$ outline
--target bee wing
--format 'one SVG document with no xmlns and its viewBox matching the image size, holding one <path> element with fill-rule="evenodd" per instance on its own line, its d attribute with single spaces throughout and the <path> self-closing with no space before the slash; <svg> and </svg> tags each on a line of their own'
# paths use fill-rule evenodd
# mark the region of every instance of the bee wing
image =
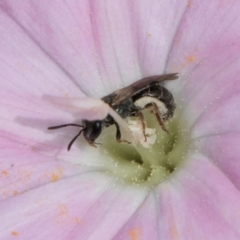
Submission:
<svg viewBox="0 0 240 240">
<path fill-rule="evenodd" d="M 159 75 L 147 77 L 139 80 L 140 81 L 135 82 L 132 84 L 119 90 L 118 90 L 111 94 L 114 98 L 113 101 L 117 104 L 131 97 L 141 91 L 149 87 L 147 86 L 153 82 L 159 82 L 167 80 L 174 80 L 178 78 L 177 73 L 172 73 L 170 74 Z"/>
</svg>

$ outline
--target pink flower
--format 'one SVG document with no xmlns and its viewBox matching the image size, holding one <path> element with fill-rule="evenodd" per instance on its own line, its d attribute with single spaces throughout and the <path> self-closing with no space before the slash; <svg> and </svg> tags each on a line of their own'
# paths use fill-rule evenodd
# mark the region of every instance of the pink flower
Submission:
<svg viewBox="0 0 240 240">
<path fill-rule="evenodd" d="M 239 135 L 240 125 L 239 97 L 240 93 L 240 40 L 240 2 L 232 0 L 204 1 L 129 1 L 125 0 L 113 1 L 26 1 L 1 0 L 0 48 L 1 52 L 0 114 L 1 118 L 0 131 L 1 150 L 0 155 L 0 210 L 1 216 L 0 239 L 105 239 L 154 239 L 213 240 L 240 239 L 239 203 L 240 173 L 240 139 Z M 79 138 L 68 153 L 66 147 L 76 133 L 75 127 L 49 131 L 46 127 L 80 120 L 74 114 L 45 100 L 43 96 L 47 95 L 69 99 L 89 97 L 100 98 L 145 76 L 179 72 L 179 79 L 165 84 L 174 95 L 177 106 L 176 117 L 169 127 L 170 135 L 166 136 L 154 122 L 158 135 L 158 142 L 152 149 L 134 148 L 114 142 L 115 128 L 106 129 L 100 139 L 103 144 L 96 149 L 89 146 L 83 138 Z M 94 113 L 87 107 L 78 113 L 90 118 L 98 114 L 105 116 L 109 108 L 89 99 L 86 106 L 95 107 Z"/>
</svg>

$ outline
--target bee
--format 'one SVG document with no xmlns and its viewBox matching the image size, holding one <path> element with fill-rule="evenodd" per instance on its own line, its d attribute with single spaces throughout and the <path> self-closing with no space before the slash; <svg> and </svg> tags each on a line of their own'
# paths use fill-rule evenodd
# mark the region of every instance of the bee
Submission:
<svg viewBox="0 0 240 240">
<path fill-rule="evenodd" d="M 177 73 L 170 73 L 172 74 L 157 75 L 143 78 L 126 87 L 118 90 L 100 99 L 106 103 L 124 119 L 131 117 L 137 117 L 141 120 L 143 132 L 146 140 L 144 117 L 142 111 L 145 109 L 149 109 L 155 116 L 159 124 L 164 131 L 168 133 L 164 123 L 172 118 L 176 107 L 173 96 L 170 91 L 161 85 L 161 82 L 167 80 L 174 80 L 178 78 Z M 81 129 L 75 137 L 71 141 L 68 146 L 68 151 L 70 150 L 72 145 L 75 141 L 82 133 L 89 145 L 96 147 L 95 141 L 100 135 L 104 127 L 108 127 L 112 125 L 116 125 L 116 139 L 118 142 L 122 142 L 120 128 L 118 124 L 111 115 L 107 115 L 106 119 L 93 121 L 82 120 L 82 124 L 78 124 L 72 123 L 49 127 L 50 130 L 72 126 L 80 127 Z"/>
</svg>

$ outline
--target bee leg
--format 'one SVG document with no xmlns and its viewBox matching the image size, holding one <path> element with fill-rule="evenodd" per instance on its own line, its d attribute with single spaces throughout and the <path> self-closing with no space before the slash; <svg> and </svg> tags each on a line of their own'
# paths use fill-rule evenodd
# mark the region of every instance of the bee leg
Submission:
<svg viewBox="0 0 240 240">
<path fill-rule="evenodd" d="M 117 129 L 116 134 L 116 139 L 118 143 L 127 142 L 125 143 L 131 144 L 131 143 L 125 140 L 122 140 L 121 137 L 121 132 L 119 126 L 117 122 L 114 122 L 116 127 L 116 131 Z"/>
<path fill-rule="evenodd" d="M 161 117 L 161 114 L 156 104 L 154 103 L 152 103 L 153 110 L 153 114 L 154 113 L 157 120 L 163 131 L 165 131 L 168 135 L 169 133 L 169 132 L 166 128 L 164 124 L 164 122 Z"/>
<path fill-rule="evenodd" d="M 95 144 L 97 143 L 93 142 L 88 142 L 90 146 L 97 148 L 97 146 Z"/>
<path fill-rule="evenodd" d="M 97 145 L 102 145 L 102 143 L 92 142 L 88 142 L 90 146 L 97 148 L 96 144 Z"/>
<path fill-rule="evenodd" d="M 141 111 L 137 111 L 139 112 L 137 113 L 141 122 L 143 131 L 144 139 L 145 137 L 145 143 L 147 140 L 147 136 L 145 131 L 146 127 L 146 125 L 143 113 Z"/>
<path fill-rule="evenodd" d="M 119 142 L 121 142 L 121 134 L 119 126 L 115 121 L 116 131 L 116 140 Z"/>
</svg>

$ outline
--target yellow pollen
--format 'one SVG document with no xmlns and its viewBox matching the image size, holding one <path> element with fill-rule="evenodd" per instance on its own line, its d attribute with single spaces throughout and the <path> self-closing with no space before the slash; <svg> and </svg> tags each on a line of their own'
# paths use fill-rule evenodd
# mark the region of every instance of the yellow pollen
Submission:
<svg viewBox="0 0 240 240">
<path fill-rule="evenodd" d="M 8 171 L 4 170 L 1 172 L 5 175 L 8 175 Z"/>
<path fill-rule="evenodd" d="M 133 228 L 133 229 L 129 231 L 130 240 L 138 240 L 140 236 L 141 230 L 142 229 L 135 227 L 137 228 Z"/>
<path fill-rule="evenodd" d="M 55 174 L 53 174 L 52 177 L 52 181 L 55 182 L 55 181 L 59 180 L 59 175 Z"/>
<path fill-rule="evenodd" d="M 12 231 L 11 233 L 13 234 L 11 235 L 18 236 L 18 232 L 16 231 Z"/>
</svg>

